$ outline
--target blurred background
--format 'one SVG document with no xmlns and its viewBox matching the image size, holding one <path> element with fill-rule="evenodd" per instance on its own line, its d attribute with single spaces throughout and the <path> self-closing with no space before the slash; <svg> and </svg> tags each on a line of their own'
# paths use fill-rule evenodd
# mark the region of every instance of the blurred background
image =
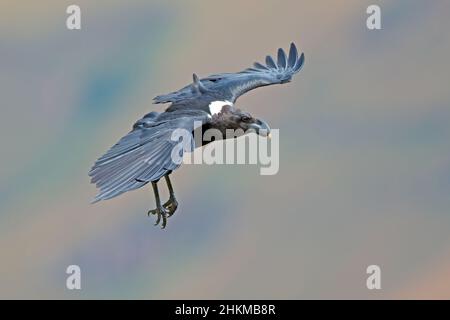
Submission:
<svg viewBox="0 0 450 320">
<path fill-rule="evenodd" d="M 66 28 L 66 9 L 73 1 L 4 1 L 0 5 L 0 89 L 1 95 L 0 140 L 1 150 L 0 183 L 0 298 L 63 298 L 215 299 L 388 298 L 450 298 L 450 64 L 450 2 L 446 0 L 427 1 L 415 0 L 379 1 L 374 0 L 316 1 L 76 1 L 82 12 L 82 30 L 72 32 Z M 179 88 L 190 82 L 193 71 L 202 76 L 213 73 L 238 71 L 283 47 L 287 49 L 292 40 L 306 55 L 305 67 L 289 85 L 273 86 L 251 92 L 238 100 L 238 105 L 280 129 L 280 172 L 273 176 L 261 176 L 257 165 L 186 165 L 172 175 L 180 206 L 163 232 L 145 212 L 155 206 L 150 188 L 143 188 L 91 206 L 96 191 L 87 174 L 94 161 L 132 127 L 133 122 L 149 111 L 165 108 L 151 103 L 153 97 Z M 366 28 L 366 9 L 371 3 L 382 6 L 382 30 L 371 31 Z M 66 290 L 66 267 L 72 264 L 81 266 L 82 290 Z M 366 289 L 366 267 L 372 264 L 381 266 L 381 290 Z"/>
</svg>

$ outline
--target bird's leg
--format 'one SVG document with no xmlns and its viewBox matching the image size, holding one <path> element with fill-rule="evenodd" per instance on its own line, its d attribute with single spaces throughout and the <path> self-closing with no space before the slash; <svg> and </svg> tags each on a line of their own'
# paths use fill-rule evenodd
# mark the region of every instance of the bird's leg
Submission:
<svg viewBox="0 0 450 320">
<path fill-rule="evenodd" d="M 162 217 L 162 221 L 161 228 L 164 229 L 166 225 L 168 212 L 161 204 L 159 193 L 157 185 L 157 181 L 152 181 L 152 185 L 154 193 L 156 205 L 156 209 L 148 211 L 148 215 L 153 214 L 153 215 L 157 215 L 157 219 L 154 225 L 158 225 L 160 222 Z"/>
<path fill-rule="evenodd" d="M 174 191 L 169 177 L 169 174 L 168 174 L 164 176 L 167 184 L 170 196 L 168 201 L 167 202 L 163 204 L 163 207 L 168 210 L 168 217 L 172 216 L 173 214 L 176 210 L 178 206 L 178 203 L 175 197 Z"/>
</svg>

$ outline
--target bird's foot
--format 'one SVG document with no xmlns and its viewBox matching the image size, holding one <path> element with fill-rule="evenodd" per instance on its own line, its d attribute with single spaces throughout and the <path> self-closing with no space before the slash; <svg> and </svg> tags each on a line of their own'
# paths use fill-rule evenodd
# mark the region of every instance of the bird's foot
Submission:
<svg viewBox="0 0 450 320">
<path fill-rule="evenodd" d="M 177 201 L 174 197 L 170 197 L 168 201 L 162 205 L 166 209 L 168 213 L 168 217 L 172 216 L 176 210 L 178 206 L 178 202 Z"/>
<path fill-rule="evenodd" d="M 148 216 L 150 216 L 150 214 L 158 216 L 154 225 L 158 225 L 161 221 L 162 219 L 161 227 L 163 230 L 166 226 L 167 222 L 167 218 L 169 214 L 169 211 L 164 208 L 163 206 L 160 206 L 155 209 L 151 210 L 148 211 Z"/>
</svg>

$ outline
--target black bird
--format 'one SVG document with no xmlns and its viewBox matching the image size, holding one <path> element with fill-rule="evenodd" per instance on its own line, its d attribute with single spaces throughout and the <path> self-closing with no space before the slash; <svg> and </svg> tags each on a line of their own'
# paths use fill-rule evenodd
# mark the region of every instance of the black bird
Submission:
<svg viewBox="0 0 450 320">
<path fill-rule="evenodd" d="M 100 190 L 93 202 L 109 199 L 131 190 L 137 189 L 151 182 L 156 202 L 156 208 L 147 212 L 157 216 L 155 225 L 159 224 L 162 219 L 161 227 L 165 228 L 168 219 L 177 209 L 178 205 L 169 176 L 182 163 L 173 160 L 172 153 L 175 147 L 180 142 L 172 140 L 172 135 L 176 129 L 183 129 L 192 134 L 198 129 L 203 131 L 212 128 L 219 130 L 225 135 L 225 129 L 251 129 L 262 135 L 268 135 L 271 129 L 263 120 L 257 119 L 233 106 L 237 98 L 250 90 L 267 85 L 287 83 L 302 68 L 304 61 L 304 54 L 299 55 L 296 47 L 292 42 L 288 57 L 280 47 L 277 56 L 277 62 L 270 56 L 266 57 L 266 66 L 257 62 L 252 67 L 236 73 L 223 73 L 213 75 L 200 79 L 194 74 L 192 83 L 177 91 L 154 98 L 154 103 L 172 103 L 163 113 L 151 112 L 135 123 L 131 131 L 95 162 L 89 173 L 91 180 Z M 163 176 L 166 181 L 170 195 L 167 202 L 161 204 L 157 183 Z M 191 149 L 206 144 L 202 142 L 196 144 L 192 141 Z M 199 128 L 194 128 L 195 123 L 200 124 Z M 178 154 L 182 155 L 183 149 Z"/>
</svg>

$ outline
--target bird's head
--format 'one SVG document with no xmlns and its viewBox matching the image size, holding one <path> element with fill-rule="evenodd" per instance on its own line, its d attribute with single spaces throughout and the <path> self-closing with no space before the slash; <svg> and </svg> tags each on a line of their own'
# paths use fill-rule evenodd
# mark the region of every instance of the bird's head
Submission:
<svg viewBox="0 0 450 320">
<path fill-rule="evenodd" d="M 242 111 L 231 106 L 225 105 L 219 113 L 215 114 L 212 119 L 215 127 L 219 129 L 223 132 L 227 129 L 231 129 L 236 130 L 241 129 L 245 132 L 252 131 L 256 132 L 259 135 L 270 138 L 270 128 L 268 124 L 263 120 L 253 117 L 250 113 Z"/>
</svg>

